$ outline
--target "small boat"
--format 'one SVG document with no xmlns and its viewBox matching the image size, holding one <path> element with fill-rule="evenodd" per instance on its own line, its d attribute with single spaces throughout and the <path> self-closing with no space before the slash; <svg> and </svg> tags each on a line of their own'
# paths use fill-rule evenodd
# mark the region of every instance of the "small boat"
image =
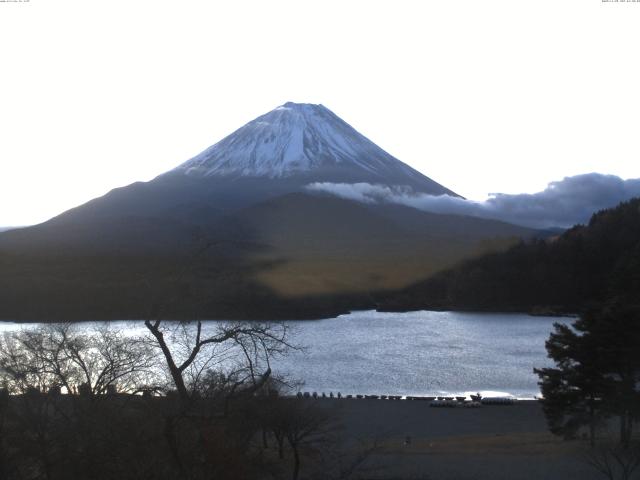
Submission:
<svg viewBox="0 0 640 480">
<path fill-rule="evenodd" d="M 481 400 L 482 405 L 513 405 L 516 403 L 516 399 L 512 397 L 486 397 Z"/>
</svg>

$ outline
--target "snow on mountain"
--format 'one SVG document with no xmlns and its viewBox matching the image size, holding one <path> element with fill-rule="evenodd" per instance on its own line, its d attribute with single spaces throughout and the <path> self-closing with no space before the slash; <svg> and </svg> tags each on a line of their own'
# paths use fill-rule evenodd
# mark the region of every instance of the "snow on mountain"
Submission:
<svg viewBox="0 0 640 480">
<path fill-rule="evenodd" d="M 436 194 L 452 193 L 389 154 L 362 135 L 323 105 L 303 104 L 288 102 L 248 123 L 230 135 L 178 167 L 174 171 L 197 177 L 265 177 L 273 179 L 282 179 L 303 176 L 309 181 L 362 181 L 409 186 L 414 190 Z"/>
</svg>

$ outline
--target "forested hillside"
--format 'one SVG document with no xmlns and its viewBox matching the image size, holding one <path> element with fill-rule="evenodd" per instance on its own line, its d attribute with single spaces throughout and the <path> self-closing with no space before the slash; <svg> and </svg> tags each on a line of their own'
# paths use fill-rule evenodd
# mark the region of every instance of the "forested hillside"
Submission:
<svg viewBox="0 0 640 480">
<path fill-rule="evenodd" d="M 495 253 L 465 262 L 458 266 L 429 278 L 382 300 L 380 310 L 444 309 L 502 311 L 527 311 L 533 313 L 561 313 L 578 312 L 593 304 L 617 297 L 624 297 L 627 302 L 636 303 L 640 294 L 640 198 L 636 198 L 595 214 L 587 225 L 577 225 L 556 238 L 522 242 L 502 253 Z"/>
</svg>

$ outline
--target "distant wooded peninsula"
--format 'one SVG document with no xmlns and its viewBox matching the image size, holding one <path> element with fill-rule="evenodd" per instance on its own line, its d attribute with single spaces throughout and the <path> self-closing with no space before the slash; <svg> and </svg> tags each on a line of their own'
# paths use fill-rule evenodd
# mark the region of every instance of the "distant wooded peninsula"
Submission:
<svg viewBox="0 0 640 480">
<path fill-rule="evenodd" d="M 639 303 L 640 287 L 640 198 L 620 203 L 617 207 L 596 212 L 587 225 L 577 225 L 556 237 L 523 241 L 503 252 L 490 254 L 464 262 L 458 266 L 439 273 L 402 291 L 386 297 L 379 306 L 383 310 L 445 309 L 487 311 L 515 311 L 542 314 L 578 313 L 593 305 L 612 300 L 619 300 L 633 304 Z"/>
</svg>

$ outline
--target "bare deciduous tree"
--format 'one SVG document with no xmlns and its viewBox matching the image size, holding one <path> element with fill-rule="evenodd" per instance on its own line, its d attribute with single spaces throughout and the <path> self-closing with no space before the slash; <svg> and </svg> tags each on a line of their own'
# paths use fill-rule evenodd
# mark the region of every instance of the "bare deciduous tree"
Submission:
<svg viewBox="0 0 640 480">
<path fill-rule="evenodd" d="M 592 447 L 587 450 L 584 455 L 585 462 L 596 470 L 606 478 L 610 480 L 630 480 L 633 476 L 640 466 L 640 443 L 636 442 L 631 442 L 628 446 L 624 446 L 611 442 L 607 443 L 605 442 Z"/>
<path fill-rule="evenodd" d="M 35 388 L 42 392 L 61 387 L 70 393 L 78 393 L 81 388 L 85 388 L 92 394 L 105 394 L 108 390 L 117 387 L 118 391 L 133 393 L 142 385 L 152 381 L 154 365 L 153 352 L 146 343 L 139 338 L 125 335 L 123 332 L 103 326 L 90 330 L 81 330 L 69 324 L 53 324 L 36 329 L 6 333 L 0 341 L 0 375 L 5 386 L 11 393 L 25 393 L 30 389 Z"/>
<path fill-rule="evenodd" d="M 236 322 L 217 322 L 207 331 L 202 321 L 173 323 L 156 320 L 146 320 L 144 324 L 153 337 L 164 358 L 168 372 L 180 398 L 184 401 L 190 400 L 196 392 L 200 393 L 212 384 L 204 381 L 215 379 L 224 384 L 224 389 L 230 396 L 239 392 L 252 393 L 259 389 L 271 375 L 270 359 L 274 356 L 284 354 L 289 348 L 296 348 L 288 341 L 288 326 L 282 323 Z"/>
<path fill-rule="evenodd" d="M 123 408 L 133 396 L 122 397 L 101 395 L 116 391 L 134 393 L 155 379 L 153 350 L 141 339 L 107 327 L 89 328 L 66 325 L 50 325 L 44 327 L 7 333 L 0 337 L 0 380 L 7 395 L 4 411 L 8 417 L 6 434 L 10 436 L 12 473 L 10 478 L 103 478 L 121 467 L 107 461 L 112 451 L 132 451 L 130 439 L 139 432 L 127 433 L 126 424 L 135 411 L 135 406 L 129 409 Z M 84 399 L 77 395 L 60 395 L 65 391 L 71 394 L 84 393 Z M 113 401 L 98 402 L 93 400 L 113 398 Z"/>
<path fill-rule="evenodd" d="M 289 445 L 293 456 L 293 467 L 292 476 L 293 480 L 299 479 L 302 455 L 305 451 L 309 454 L 314 450 L 322 451 L 328 444 L 335 443 L 333 436 L 336 427 L 335 420 L 327 408 L 320 407 L 310 400 L 297 398 L 282 399 L 283 403 L 278 427 Z"/>
</svg>

